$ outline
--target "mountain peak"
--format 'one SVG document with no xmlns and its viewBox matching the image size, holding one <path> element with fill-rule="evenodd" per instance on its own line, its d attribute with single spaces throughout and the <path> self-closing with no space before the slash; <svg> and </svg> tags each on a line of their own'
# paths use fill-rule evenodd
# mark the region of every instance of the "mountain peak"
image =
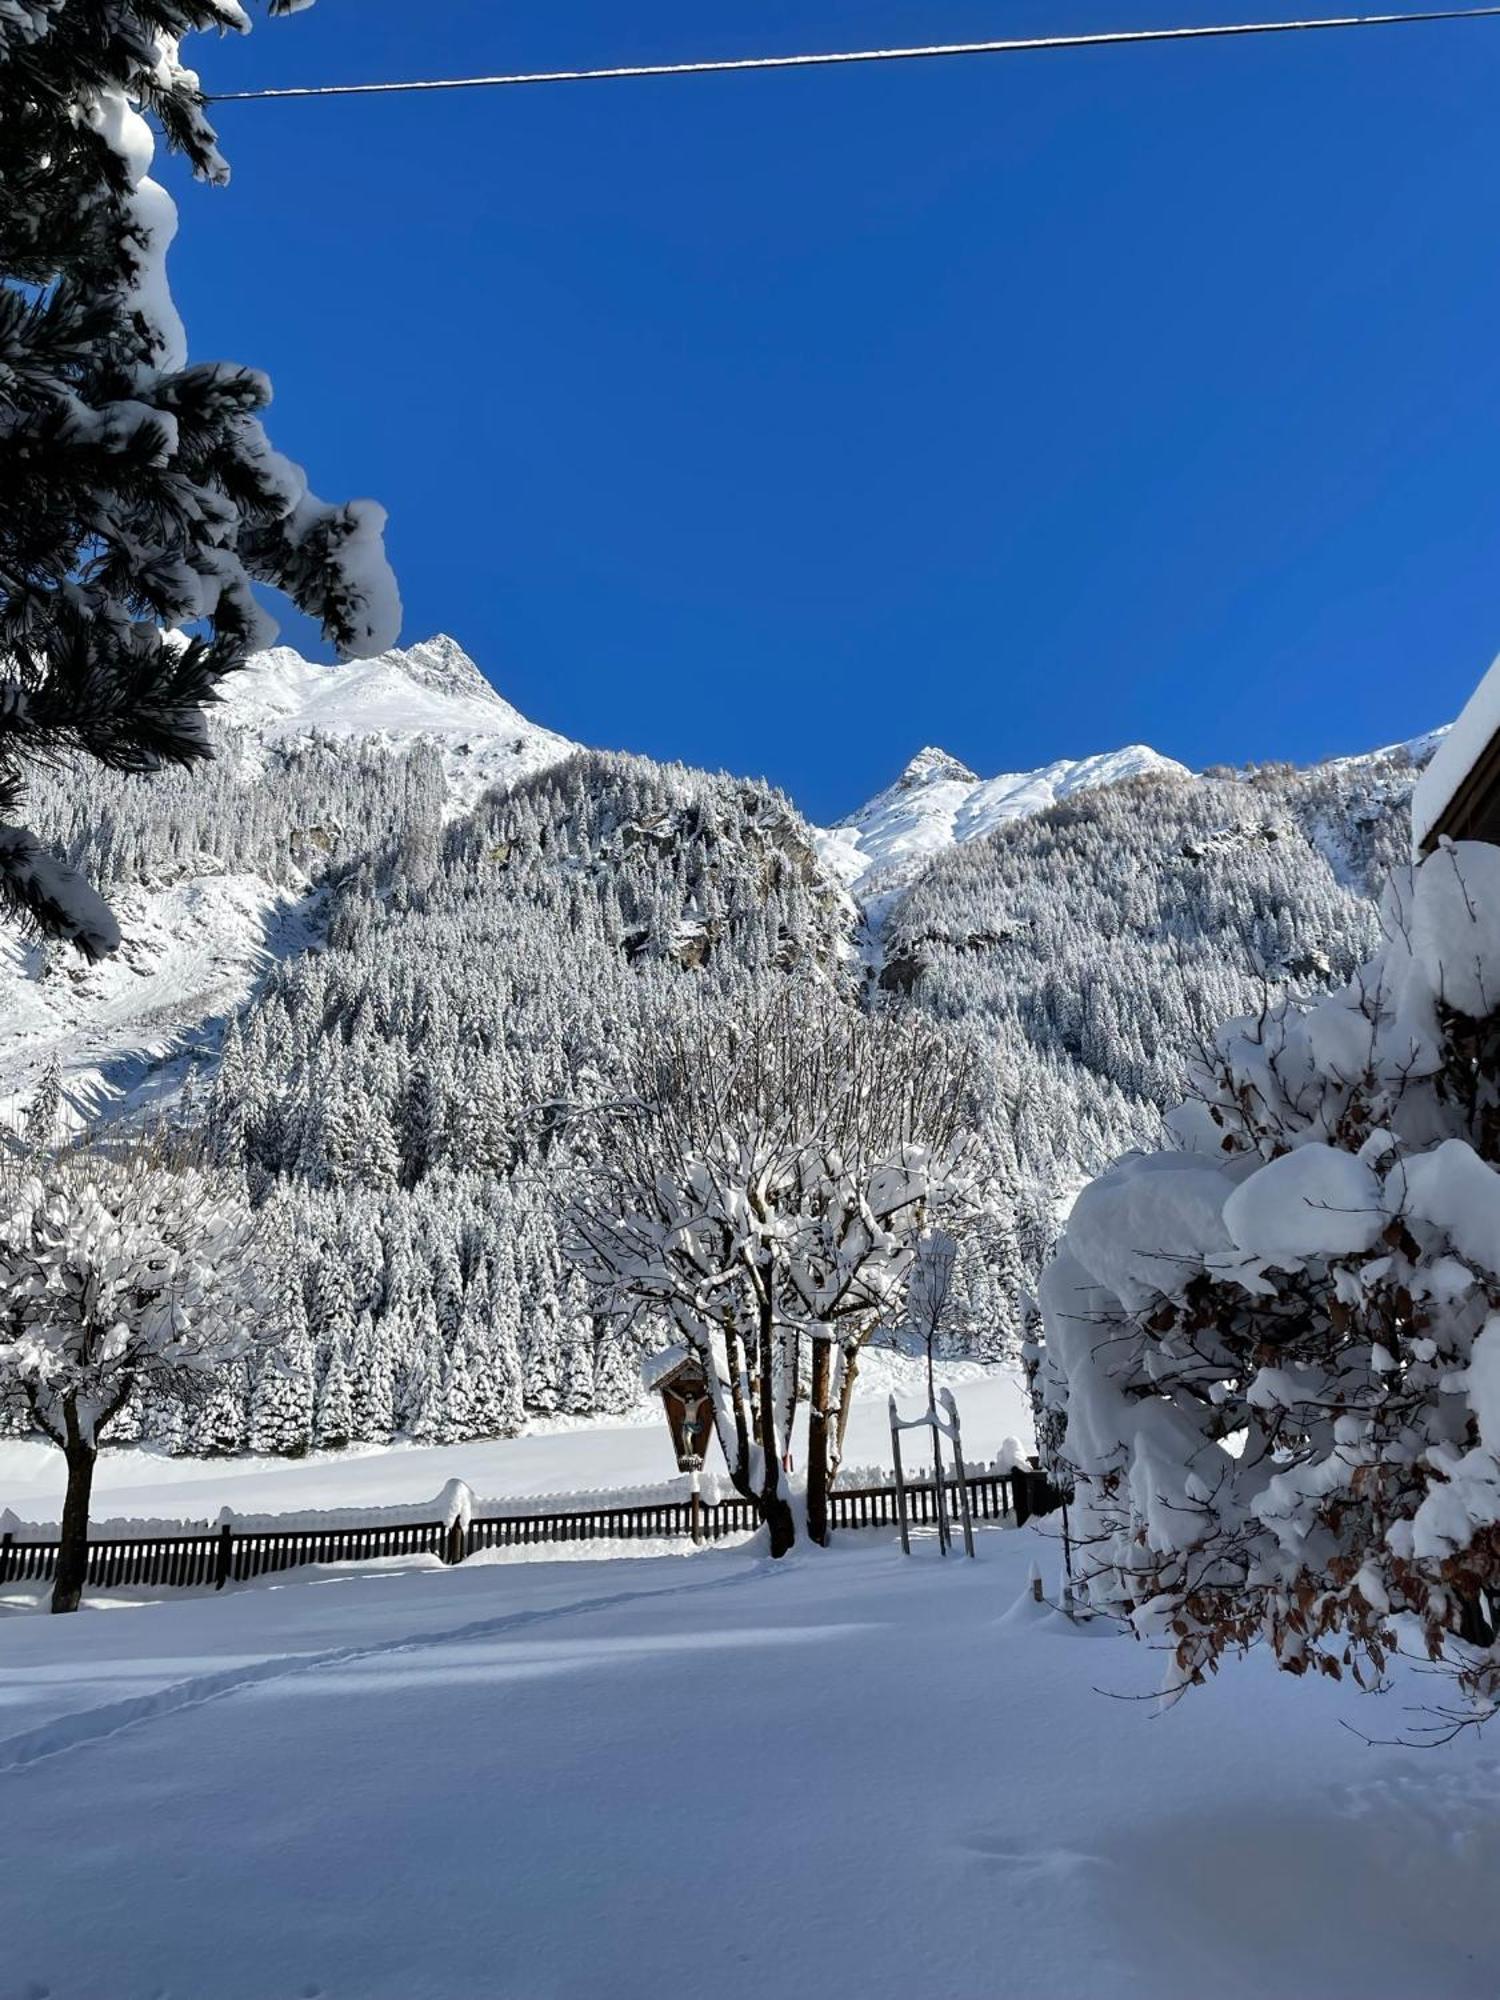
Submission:
<svg viewBox="0 0 1500 2000">
<path fill-rule="evenodd" d="M 909 791 L 919 786 L 937 782 L 980 783 L 979 776 L 960 760 L 939 747 L 926 746 L 910 760 L 891 789 L 895 791 Z"/>
<path fill-rule="evenodd" d="M 275 647 L 256 655 L 224 684 L 224 696 L 215 713 L 220 722 L 263 744 L 306 738 L 376 740 L 398 752 L 422 740 L 436 744 L 442 755 L 454 811 L 468 806 L 483 790 L 553 764 L 574 753 L 575 744 L 529 721 L 499 694 L 455 639 L 442 634 L 365 660 L 333 665 L 313 663 L 289 647 Z"/>
<path fill-rule="evenodd" d="M 397 648 L 384 657 L 397 664 L 414 683 L 437 693 L 472 698 L 508 707 L 471 657 L 455 639 L 443 632 L 404 649 Z"/>
<path fill-rule="evenodd" d="M 1188 776 L 1187 768 L 1144 745 L 1131 745 L 1120 750 L 1078 759 L 1061 759 L 1037 770 L 982 779 L 960 761 L 939 748 L 927 747 L 912 759 L 895 783 L 818 838 L 826 864 L 858 895 L 885 894 L 912 880 L 935 856 L 953 845 L 987 834 L 1004 821 L 1043 811 L 1072 793 L 1148 774 Z"/>
</svg>

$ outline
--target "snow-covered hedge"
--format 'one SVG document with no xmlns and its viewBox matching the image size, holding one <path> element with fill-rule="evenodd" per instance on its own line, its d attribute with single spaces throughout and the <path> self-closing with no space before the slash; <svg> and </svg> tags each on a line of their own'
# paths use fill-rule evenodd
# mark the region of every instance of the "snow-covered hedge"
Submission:
<svg viewBox="0 0 1500 2000">
<path fill-rule="evenodd" d="M 1195 1079 L 1196 1094 L 1169 1119 L 1177 1151 L 1130 1154 L 1081 1194 L 1041 1291 L 1053 1399 L 1066 1414 L 1064 1455 L 1078 1475 L 1077 1529 L 1088 1596 L 1172 1648 L 1178 1683 L 1200 1679 L 1226 1648 L 1268 1638 L 1285 1668 L 1378 1677 L 1395 1639 L 1394 1614 L 1414 1614 L 1430 1656 L 1449 1664 L 1483 1705 L 1500 1692 L 1500 1171 L 1500 847 L 1446 843 L 1387 896 L 1384 949 L 1344 988 L 1305 1008 L 1282 1002 L 1224 1029 Z"/>
</svg>

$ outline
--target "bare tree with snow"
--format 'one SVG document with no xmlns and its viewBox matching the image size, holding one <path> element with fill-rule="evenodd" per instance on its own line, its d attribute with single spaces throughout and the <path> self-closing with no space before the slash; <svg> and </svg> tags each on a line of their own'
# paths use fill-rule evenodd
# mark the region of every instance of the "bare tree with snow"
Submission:
<svg viewBox="0 0 1500 2000">
<path fill-rule="evenodd" d="M 836 1478 L 861 1348 L 878 1326 L 898 1318 L 922 1231 L 969 1202 L 973 1180 L 968 1060 L 960 1045 L 914 1018 L 865 1017 L 820 987 L 788 985 L 751 1020 L 738 1023 L 702 1007 L 688 1025 L 648 1030 L 619 1136 L 573 1212 L 586 1272 L 619 1310 L 663 1314 L 702 1360 L 713 1397 L 716 1429 L 736 1489 L 756 1503 L 777 1556 L 794 1545 L 795 1525 L 786 1470 L 804 1360 L 809 1364 L 807 1527 L 811 1540 L 827 1542 L 829 1492 Z"/>
<path fill-rule="evenodd" d="M 0 1164 L 0 1387 L 24 1400 L 34 1425 L 65 1454 L 67 1478 L 52 1610 L 76 1610 L 86 1576 L 90 1499 L 99 1445 L 130 1400 L 161 1392 L 180 1399 L 209 1394 L 226 1368 L 276 1337 L 261 1325 L 260 1233 L 234 1183 L 197 1169 L 171 1165 L 165 1147 L 138 1140 L 110 1150 L 86 1141 L 48 1152 L 18 1147 Z"/>
</svg>

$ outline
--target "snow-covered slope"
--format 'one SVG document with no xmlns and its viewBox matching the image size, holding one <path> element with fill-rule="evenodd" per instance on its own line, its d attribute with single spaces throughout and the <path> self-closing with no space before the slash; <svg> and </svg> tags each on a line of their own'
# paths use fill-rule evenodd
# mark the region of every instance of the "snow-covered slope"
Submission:
<svg viewBox="0 0 1500 2000">
<path fill-rule="evenodd" d="M 949 753 L 928 746 L 914 757 L 894 784 L 832 828 L 818 833 L 819 852 L 826 866 L 864 901 L 909 883 L 930 860 L 950 846 L 983 836 L 1005 821 L 1041 812 L 1072 793 L 1156 772 L 1188 776 L 1185 767 L 1141 744 L 1077 760 L 1060 759 L 1032 772 L 1003 774 L 985 781 Z"/>
<path fill-rule="evenodd" d="M 440 636 L 345 667 L 316 665 L 285 646 L 262 653 L 227 683 L 211 725 L 223 753 L 211 779 L 160 781 L 153 810 L 184 830 L 167 865 L 160 839 L 130 851 L 128 827 L 107 858 L 126 941 L 117 958 L 92 968 L 65 953 L 36 951 L 0 929 L 0 1103 L 28 1096 L 50 1059 L 57 1058 L 79 1106 L 173 1084 L 168 1057 L 191 1043 L 211 1047 L 222 1021 L 244 1000 L 269 960 L 316 945 L 323 913 L 316 879 L 330 864 L 396 834 L 390 792 L 377 776 L 420 744 L 437 751 L 421 783 L 442 788 L 441 818 L 464 814 L 486 793 L 569 759 L 579 746 L 528 720 L 498 694 L 454 638 Z M 815 834 L 822 867 L 858 902 L 873 958 L 891 907 L 939 856 L 1080 792 L 1151 774 L 1187 777 L 1183 766 L 1143 745 L 984 779 L 941 750 L 924 749 L 890 787 L 836 826 Z M 84 826 L 140 821 L 138 805 L 110 807 L 108 785 L 91 788 L 83 813 L 61 779 L 54 832 L 66 844 Z M 327 768 L 347 774 L 341 801 L 301 752 L 315 744 L 337 746 Z M 246 824 L 262 838 L 256 854 L 247 847 Z M 1431 746 L 1427 741 L 1409 746 L 1418 762 Z"/>
<path fill-rule="evenodd" d="M 257 656 L 229 682 L 214 717 L 219 727 L 245 732 L 251 768 L 260 768 L 254 747 L 314 736 L 372 741 L 399 751 L 425 737 L 440 747 L 454 811 L 467 808 L 484 790 L 558 763 L 578 747 L 567 739 L 530 722 L 498 694 L 456 640 L 442 635 L 368 660 L 335 666 L 313 664 L 291 649 L 279 646 Z"/>
<path fill-rule="evenodd" d="M 236 865 L 235 855 L 203 853 L 169 879 L 136 882 L 112 895 L 125 941 L 116 957 L 91 967 L 68 953 L 41 951 L 0 929 L 0 1113 L 26 1100 L 51 1061 L 57 1061 L 76 1112 L 165 1088 L 181 1078 L 173 1053 L 214 1040 L 222 1021 L 241 1004 L 270 961 L 316 943 L 321 901 L 307 895 L 311 878 L 273 881 Z M 283 748 L 314 740 L 361 744 L 399 757 L 424 741 L 437 747 L 447 791 L 447 817 L 467 811 L 485 791 L 562 762 L 577 746 L 530 722 L 498 694 L 454 639 L 440 636 L 343 667 L 316 665 L 285 646 L 257 655 L 228 682 L 210 721 L 224 768 L 251 787 Z M 311 865 L 324 829 L 313 827 Z"/>
</svg>

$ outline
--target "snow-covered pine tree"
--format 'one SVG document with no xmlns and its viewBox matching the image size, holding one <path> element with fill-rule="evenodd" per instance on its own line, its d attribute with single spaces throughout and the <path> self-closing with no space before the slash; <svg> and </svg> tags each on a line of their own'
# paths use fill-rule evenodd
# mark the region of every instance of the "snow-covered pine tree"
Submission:
<svg viewBox="0 0 1500 2000">
<path fill-rule="evenodd" d="M 460 1442 L 472 1437 L 481 1429 L 474 1379 L 467 1342 L 461 1335 L 444 1361 L 438 1409 L 431 1433 L 435 1442 L 448 1443 Z"/>
<path fill-rule="evenodd" d="M 591 1414 L 596 1406 L 597 1389 L 595 1370 L 595 1325 L 588 1285 L 575 1268 L 568 1273 L 560 1302 L 562 1362 L 560 1394 L 560 1407 L 566 1415 L 585 1416 Z"/>
<path fill-rule="evenodd" d="M 319 1450 L 339 1449 L 348 1444 L 354 1434 L 353 1412 L 343 1338 L 335 1336 L 329 1343 L 326 1363 L 316 1396 L 313 1429 L 314 1443 Z"/>
<path fill-rule="evenodd" d="M 300 1281 L 295 1274 L 282 1272 L 270 1320 L 277 1336 L 271 1351 L 255 1357 L 250 1394 L 247 1442 L 252 1453 L 276 1456 L 302 1456 L 311 1444 L 315 1396 L 312 1343 L 308 1334 L 305 1304 Z"/>
<path fill-rule="evenodd" d="M 273 584 L 316 618 L 345 657 L 379 652 L 398 637 L 399 603 L 382 548 L 383 510 L 369 501 L 329 507 L 310 494 L 303 473 L 272 448 L 259 420 L 271 388 L 255 370 L 224 362 L 191 363 L 165 271 L 177 210 L 150 173 L 156 131 L 210 184 L 227 178 L 196 75 L 179 61 L 179 43 L 194 30 L 247 27 L 236 0 L 74 0 L 0 9 L 0 661 L 0 909 L 95 958 L 118 946 L 118 924 L 82 872 L 21 824 L 27 768 L 62 752 L 86 755 L 117 771 L 140 774 L 209 755 L 203 712 L 223 677 L 275 632 L 251 585 Z M 301 0 L 270 0 L 273 14 Z"/>
<path fill-rule="evenodd" d="M 185 1448 L 192 1456 L 228 1456 L 243 1450 L 246 1442 L 248 1405 L 248 1373 L 244 1362 L 232 1362 L 219 1369 L 209 1393 L 196 1408 L 187 1413 Z M 117 1442 L 121 1438 L 118 1420 L 112 1431 Z"/>
<path fill-rule="evenodd" d="M 528 1331 L 524 1355 L 525 1396 L 528 1410 L 540 1415 L 551 1415 L 558 1410 L 563 1367 L 562 1336 L 559 1301 L 553 1290 L 547 1289 L 534 1299 L 528 1318 Z"/>
<path fill-rule="evenodd" d="M 350 1351 L 349 1376 L 351 1438 L 360 1443 L 384 1443 L 390 1438 L 395 1428 L 394 1389 L 394 1366 L 391 1342 L 385 1317 L 378 1326 L 368 1312 L 360 1314 Z"/>
</svg>

